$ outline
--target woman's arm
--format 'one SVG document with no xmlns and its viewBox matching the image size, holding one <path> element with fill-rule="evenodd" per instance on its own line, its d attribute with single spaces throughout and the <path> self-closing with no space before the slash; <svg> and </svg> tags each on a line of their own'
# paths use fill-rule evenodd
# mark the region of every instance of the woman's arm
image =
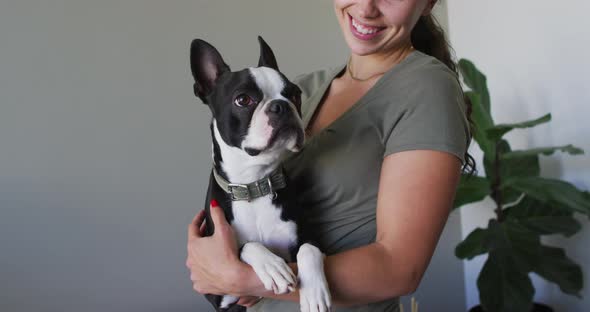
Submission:
<svg viewBox="0 0 590 312">
<path fill-rule="evenodd" d="M 389 298 L 408 294 L 415 291 L 429 263 L 450 211 L 460 176 L 460 160 L 450 153 L 430 150 L 413 150 L 395 153 L 385 157 L 382 165 L 377 204 L 377 234 L 375 243 L 330 256 L 325 258 L 325 270 L 334 305 L 356 305 L 380 301 Z M 243 264 L 234 293 L 239 296 L 261 296 L 293 301 L 299 301 L 297 292 L 284 295 L 276 295 L 266 290 L 249 265 Z M 297 270 L 296 264 L 290 264 L 296 274 Z"/>
</svg>

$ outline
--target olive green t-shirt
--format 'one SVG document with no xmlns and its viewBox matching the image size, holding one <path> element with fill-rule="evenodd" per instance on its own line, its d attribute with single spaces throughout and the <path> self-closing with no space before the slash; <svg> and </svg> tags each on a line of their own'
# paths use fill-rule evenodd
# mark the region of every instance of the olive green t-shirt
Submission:
<svg viewBox="0 0 590 312">
<path fill-rule="evenodd" d="M 464 156 L 470 141 L 470 136 L 461 87 L 454 73 L 438 60 L 415 50 L 401 62 L 385 73 L 368 92 L 332 123 L 311 137 L 307 138 L 303 149 L 298 153 L 288 157 L 284 163 L 287 174 L 297 190 L 298 206 L 304 209 L 306 228 L 324 253 L 330 255 L 374 242 L 376 235 L 376 207 L 380 173 L 382 162 L 387 155 L 402 151 L 424 149 L 443 151 L 455 155 L 464 163 Z M 335 69 L 318 71 L 298 77 L 295 81 L 302 90 L 302 113 L 304 125 L 307 126 L 333 79 L 345 70 L 344 65 Z M 247 311 L 283 312 L 300 311 L 298 303 L 268 299 L 264 299 Z M 381 302 L 349 308 L 336 308 L 332 311 L 398 311 L 398 298 L 392 298 Z"/>
</svg>

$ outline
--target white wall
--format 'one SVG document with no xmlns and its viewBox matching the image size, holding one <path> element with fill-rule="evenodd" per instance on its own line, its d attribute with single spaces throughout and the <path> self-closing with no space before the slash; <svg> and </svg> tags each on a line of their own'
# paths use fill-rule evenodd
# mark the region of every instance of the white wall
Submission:
<svg viewBox="0 0 590 312">
<path fill-rule="evenodd" d="M 566 180 L 583 189 L 590 189 L 590 124 L 588 120 L 590 113 L 590 78 L 590 21 L 588 17 L 590 2 L 581 0 L 559 1 L 540 1 L 528 0 L 512 1 L 454 0 L 448 2 L 448 6 L 451 41 L 458 57 L 471 59 L 487 75 L 492 101 L 492 115 L 497 123 L 507 123 L 533 119 L 550 112 L 552 116 L 552 122 L 527 130 L 516 130 L 506 136 L 514 149 L 561 145 L 570 143 L 583 148 L 587 154 L 582 156 L 572 156 L 561 154 L 541 157 L 542 175 Z M 586 287 L 583 291 L 584 300 L 562 294 L 558 287 L 534 277 L 534 283 L 537 290 L 535 300 L 551 304 L 557 311 L 578 312 L 590 310 L 590 224 L 587 218 L 578 218 L 584 225 L 584 230 L 572 238 L 550 237 L 546 239 L 547 243 L 565 247 L 568 255 L 584 267 Z M 490 201 L 462 208 L 463 235 L 465 236 L 478 226 L 485 226 L 491 214 Z M 486 256 L 481 256 L 465 264 L 465 280 L 467 292 L 467 306 L 471 307 L 479 302 L 476 286 L 476 279 Z M 480 149 L 474 143 L 470 151 L 478 160 L 478 166 L 483 174 Z"/>
<path fill-rule="evenodd" d="M 289 77 L 345 62 L 348 52 L 333 14 L 331 0 L 272 1 L 268 0 L 180 0 L 170 1 L 148 0 L 13 0 L 0 3 L 0 311 L 113 311 L 209 311 L 208 303 L 193 292 L 184 263 L 186 226 L 203 204 L 210 164 L 209 110 L 194 98 L 188 61 L 189 43 L 195 37 L 207 39 L 217 47 L 233 68 L 255 65 L 258 59 L 257 35 L 261 33 L 275 51 L 281 67 Z M 416 295 L 425 311 L 434 311 L 438 306 L 450 311 L 464 311 L 462 267 L 451 251 L 460 238 L 460 215 L 453 214 L 440 242 L 430 267 Z"/>
</svg>

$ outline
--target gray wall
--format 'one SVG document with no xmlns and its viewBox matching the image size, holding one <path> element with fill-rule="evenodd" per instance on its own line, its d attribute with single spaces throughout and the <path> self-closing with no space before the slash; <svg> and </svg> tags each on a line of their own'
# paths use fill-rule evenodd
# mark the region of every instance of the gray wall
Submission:
<svg viewBox="0 0 590 312">
<path fill-rule="evenodd" d="M 255 64 L 258 57 L 257 35 L 261 33 L 274 49 L 282 69 L 290 76 L 341 63 L 346 60 L 347 50 L 333 15 L 330 1 L 305 0 L 291 1 L 158 1 L 152 0 L 54 1 L 8 0 L 0 3 L 0 311 L 206 311 L 204 300 L 193 292 L 184 264 L 186 227 L 192 216 L 202 207 L 210 163 L 209 111 L 194 98 L 188 63 L 188 47 L 194 37 L 205 38 L 218 47 L 230 65 L 236 68 Z M 459 218 L 453 215 L 422 285 L 416 296 L 426 311 L 428 306 L 461 311 L 464 307 L 461 263 L 452 257 L 452 248 L 460 238 Z"/>
</svg>

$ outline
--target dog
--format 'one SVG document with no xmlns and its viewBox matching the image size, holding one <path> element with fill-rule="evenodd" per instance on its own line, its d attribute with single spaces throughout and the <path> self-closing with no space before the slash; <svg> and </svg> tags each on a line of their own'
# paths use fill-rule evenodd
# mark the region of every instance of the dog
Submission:
<svg viewBox="0 0 590 312">
<path fill-rule="evenodd" d="M 295 205 L 295 191 L 282 170 L 280 164 L 283 157 L 289 153 L 296 153 L 302 149 L 305 138 L 301 116 L 301 90 L 280 72 L 273 51 L 259 35 L 260 54 L 258 67 L 251 67 L 232 72 L 217 50 L 204 40 L 196 39 L 191 43 L 190 57 L 191 69 L 194 80 L 194 94 L 211 109 L 212 117 L 211 124 L 213 168 L 210 177 L 205 206 L 206 216 L 206 235 L 212 235 L 214 230 L 208 205 L 212 199 L 216 200 L 223 211 L 228 222 L 234 230 L 240 251 L 240 259 L 251 266 L 266 288 L 276 294 L 283 294 L 299 288 L 300 302 L 304 311 L 328 311 L 331 305 L 330 294 L 323 267 L 324 255 L 305 235 L 301 220 L 301 208 Z M 218 311 L 246 311 L 244 307 L 235 304 L 239 298 L 228 295 L 220 296 L 206 294 L 207 298 Z M 298 264 L 298 277 L 294 275 L 287 263 L 296 260 Z"/>
</svg>

